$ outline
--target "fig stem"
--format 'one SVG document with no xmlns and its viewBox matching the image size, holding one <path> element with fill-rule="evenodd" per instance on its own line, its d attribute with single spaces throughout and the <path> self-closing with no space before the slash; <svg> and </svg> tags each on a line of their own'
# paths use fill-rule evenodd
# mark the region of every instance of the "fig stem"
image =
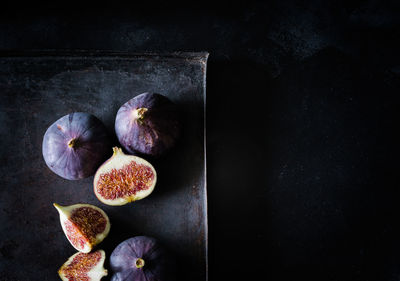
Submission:
<svg viewBox="0 0 400 281">
<path fill-rule="evenodd" d="M 68 145 L 70 148 L 74 148 L 76 146 L 77 140 L 76 138 L 72 138 L 68 143 Z"/>
<path fill-rule="evenodd" d="M 134 112 L 134 118 L 140 123 L 142 123 L 145 115 L 145 112 L 149 111 L 148 110 L 147 108 L 137 108 Z"/>
<path fill-rule="evenodd" d="M 63 206 L 60 205 L 56 203 L 53 203 L 53 205 L 57 210 L 59 213 L 63 213 Z"/>
<path fill-rule="evenodd" d="M 145 108 L 140 108 L 136 110 L 138 111 L 137 112 L 138 118 L 142 120 L 144 117 L 145 112 L 149 109 Z"/>
<path fill-rule="evenodd" d="M 137 260 L 136 258 L 135 265 L 137 268 L 142 268 L 145 264 L 144 260 L 142 258 L 138 258 Z"/>
<path fill-rule="evenodd" d="M 113 147 L 113 155 L 122 154 L 123 154 L 122 149 L 118 147 Z"/>
</svg>

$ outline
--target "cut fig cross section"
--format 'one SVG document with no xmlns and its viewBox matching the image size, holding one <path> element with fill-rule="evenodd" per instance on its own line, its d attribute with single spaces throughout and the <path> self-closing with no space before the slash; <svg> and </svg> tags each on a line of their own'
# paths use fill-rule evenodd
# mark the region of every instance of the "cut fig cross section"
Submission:
<svg viewBox="0 0 400 281">
<path fill-rule="evenodd" d="M 105 253 L 103 250 L 98 250 L 91 253 L 83 253 L 79 252 L 71 256 L 62 266 L 59 270 L 58 273 L 60 277 L 63 281 L 99 281 L 102 277 L 107 275 L 108 273 L 106 269 L 104 269 Z"/>
<path fill-rule="evenodd" d="M 113 156 L 102 165 L 97 171 L 94 178 L 94 192 L 98 199 L 105 204 L 117 206 L 127 204 L 127 203 L 142 199 L 151 194 L 156 184 L 157 176 L 155 169 L 149 162 L 144 159 L 137 156 L 124 154 L 120 148 L 114 146 L 113 151 L 114 151 Z"/>
<path fill-rule="evenodd" d="M 69 206 L 61 206 L 55 203 L 54 204 L 55 208 L 58 210 L 60 217 L 62 228 L 67 238 L 74 248 L 79 251 L 85 253 L 89 252 L 107 236 L 110 230 L 110 222 L 106 213 L 98 207 L 88 204 L 77 204 Z"/>
</svg>

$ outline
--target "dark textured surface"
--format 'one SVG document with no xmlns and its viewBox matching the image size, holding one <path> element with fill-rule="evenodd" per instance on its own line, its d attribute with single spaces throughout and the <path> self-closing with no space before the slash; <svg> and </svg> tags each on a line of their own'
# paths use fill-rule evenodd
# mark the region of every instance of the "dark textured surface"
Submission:
<svg viewBox="0 0 400 281">
<path fill-rule="evenodd" d="M 399 149 L 396 133 L 399 119 L 400 91 L 400 21 L 398 1 L 321 1 L 278 0 L 260 2 L 244 1 L 240 4 L 212 1 L 189 8 L 165 2 L 157 5 L 152 2 L 142 6 L 95 8 L 77 11 L 71 5 L 44 12 L 42 7 L 22 12 L 20 8 L 8 12 L 1 18 L 0 48 L 77 48 L 143 51 L 208 50 L 210 54 L 207 71 L 207 117 L 210 280 L 333 280 L 392 281 L 400 279 L 400 208 L 398 202 L 400 197 L 398 169 Z M 7 255 L 15 251 L 15 244 L 7 243 L 0 253 Z"/>
<path fill-rule="evenodd" d="M 76 251 L 68 242 L 62 231 L 58 215 L 52 204 L 69 205 L 80 203 L 89 203 L 102 208 L 108 215 L 112 224 L 110 234 L 99 246 L 109 255 L 120 242 L 133 236 L 144 235 L 154 237 L 162 242 L 177 259 L 182 268 L 179 272 L 179 280 L 205 280 L 206 275 L 207 227 L 205 197 L 204 110 L 204 79 L 207 54 L 194 55 L 186 54 L 171 56 L 123 56 L 93 55 L 84 53 L 77 56 L 10 56 L 6 54 L 0 55 L 1 123 L 5 129 L 0 136 L 3 144 L 0 156 L 7 165 L 1 166 L 2 186 L 0 200 L 0 245 L 1 249 L 0 280 L 58 280 L 57 269 Z M 93 176 L 82 180 L 74 181 L 66 180 L 49 171 L 42 157 L 42 141 L 45 130 L 59 117 L 72 112 L 87 112 L 99 117 L 115 140 L 114 128 L 115 116 L 120 106 L 133 97 L 147 91 L 161 93 L 175 102 L 182 113 L 184 122 L 184 132 L 178 146 L 160 159 L 150 159 L 158 174 L 158 180 L 154 191 L 148 198 L 119 207 L 107 206 L 98 201 L 93 192 Z M 113 151 L 110 145 L 109 157 Z M 18 269 L 24 264 L 24 270 Z"/>
</svg>

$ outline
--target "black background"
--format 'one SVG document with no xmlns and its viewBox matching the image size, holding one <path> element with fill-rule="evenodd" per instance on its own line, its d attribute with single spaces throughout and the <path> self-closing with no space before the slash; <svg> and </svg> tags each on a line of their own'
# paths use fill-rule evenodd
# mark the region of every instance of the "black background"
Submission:
<svg viewBox="0 0 400 281">
<path fill-rule="evenodd" d="M 397 137 L 400 95 L 400 14 L 395 0 L 391 3 L 377 0 L 361 1 L 294 1 L 284 0 L 238 4 L 226 2 L 202 2 L 182 4 L 166 3 L 99 3 L 84 7 L 78 3 L 57 3 L 27 7 L 22 4 L 2 9 L 0 21 L 0 49 L 93 49 L 127 51 L 210 51 L 207 75 L 207 140 L 209 216 L 209 280 L 378 280 L 400 280 L 400 193 L 398 165 L 399 141 Z M 0 249 L 0 257 L 8 250 Z"/>
</svg>

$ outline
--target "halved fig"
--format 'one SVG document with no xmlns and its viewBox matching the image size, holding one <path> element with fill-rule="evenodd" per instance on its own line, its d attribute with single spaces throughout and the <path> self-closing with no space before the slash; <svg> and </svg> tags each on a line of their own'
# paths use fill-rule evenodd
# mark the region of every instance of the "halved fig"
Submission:
<svg viewBox="0 0 400 281">
<path fill-rule="evenodd" d="M 97 171 L 94 178 L 94 192 L 98 199 L 105 204 L 117 206 L 123 205 L 147 197 L 153 190 L 155 186 L 157 178 L 156 172 L 153 166 L 147 161 L 137 156 L 129 155 L 124 154 L 121 148 L 115 147 L 113 149 L 113 156 L 102 165 Z"/>
<path fill-rule="evenodd" d="M 88 204 L 78 204 L 67 206 L 61 206 L 54 202 L 54 207 L 58 210 L 60 217 L 62 228 L 67 238 L 74 248 L 83 253 L 88 253 L 107 236 L 110 230 L 110 222 L 106 213 L 98 207 Z"/>
<path fill-rule="evenodd" d="M 107 275 L 108 273 L 106 269 L 104 269 L 105 253 L 103 250 L 98 250 L 91 253 L 83 253 L 79 252 L 71 256 L 62 266 L 59 270 L 58 273 L 61 279 L 65 281 L 99 281 L 102 277 Z"/>
</svg>

